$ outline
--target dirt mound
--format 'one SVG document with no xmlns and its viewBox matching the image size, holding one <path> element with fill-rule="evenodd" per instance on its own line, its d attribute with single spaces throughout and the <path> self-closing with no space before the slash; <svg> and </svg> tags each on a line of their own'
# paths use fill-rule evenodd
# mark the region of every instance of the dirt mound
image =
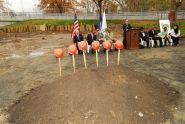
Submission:
<svg viewBox="0 0 185 124">
<path fill-rule="evenodd" d="M 175 107 L 177 99 L 179 99 L 179 93 L 175 89 L 171 88 L 166 84 L 161 82 L 155 78 L 133 71 L 121 66 L 113 66 L 107 68 L 91 69 L 80 71 L 71 75 L 65 76 L 53 83 L 38 88 L 32 91 L 24 97 L 13 106 L 9 110 L 11 117 L 10 121 L 16 124 L 84 124 L 106 124 L 139 123 L 159 123 L 164 122 L 172 118 L 171 113 L 172 108 Z"/>
</svg>

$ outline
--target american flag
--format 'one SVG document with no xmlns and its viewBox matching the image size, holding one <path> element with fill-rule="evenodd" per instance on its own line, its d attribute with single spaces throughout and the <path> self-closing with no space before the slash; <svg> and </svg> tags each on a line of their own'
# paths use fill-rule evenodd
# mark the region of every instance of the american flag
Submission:
<svg viewBox="0 0 185 124">
<path fill-rule="evenodd" d="M 74 20 L 74 24 L 71 34 L 71 36 L 72 40 L 75 35 L 75 33 L 78 29 L 79 31 L 79 26 L 77 16 L 75 13 Z"/>
</svg>

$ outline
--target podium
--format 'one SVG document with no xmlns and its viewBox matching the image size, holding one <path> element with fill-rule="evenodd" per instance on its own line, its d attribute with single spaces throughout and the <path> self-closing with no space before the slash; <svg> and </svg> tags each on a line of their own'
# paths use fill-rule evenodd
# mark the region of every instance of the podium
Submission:
<svg viewBox="0 0 185 124">
<path fill-rule="evenodd" d="M 126 34 L 126 49 L 139 49 L 140 48 L 139 45 L 139 35 L 140 29 L 131 29 L 127 31 Z"/>
</svg>

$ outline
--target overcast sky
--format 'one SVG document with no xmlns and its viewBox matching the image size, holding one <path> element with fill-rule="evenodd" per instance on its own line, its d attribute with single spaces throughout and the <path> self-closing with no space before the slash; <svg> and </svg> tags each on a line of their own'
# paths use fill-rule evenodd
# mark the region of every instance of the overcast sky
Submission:
<svg viewBox="0 0 185 124">
<path fill-rule="evenodd" d="M 21 12 L 22 11 L 22 7 L 24 11 L 32 11 L 32 12 L 36 10 L 34 10 L 35 4 L 37 5 L 38 4 L 38 0 L 5 0 L 3 1 L 8 1 L 9 5 L 10 3 L 9 7 L 15 11 L 17 12 Z"/>
</svg>

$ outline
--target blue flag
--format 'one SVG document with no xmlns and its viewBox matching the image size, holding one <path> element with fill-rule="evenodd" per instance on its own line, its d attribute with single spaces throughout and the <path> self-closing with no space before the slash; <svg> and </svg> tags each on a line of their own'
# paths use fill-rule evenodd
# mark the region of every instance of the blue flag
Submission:
<svg viewBox="0 0 185 124">
<path fill-rule="evenodd" d="M 101 25 L 102 27 L 101 20 L 101 16 L 99 14 L 98 23 L 98 29 L 101 30 Z"/>
</svg>

